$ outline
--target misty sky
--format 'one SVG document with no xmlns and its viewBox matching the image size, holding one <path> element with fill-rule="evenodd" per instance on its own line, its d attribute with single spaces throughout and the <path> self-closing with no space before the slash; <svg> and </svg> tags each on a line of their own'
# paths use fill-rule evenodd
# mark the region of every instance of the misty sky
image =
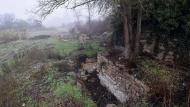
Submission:
<svg viewBox="0 0 190 107">
<path fill-rule="evenodd" d="M 26 19 L 33 17 L 38 18 L 40 18 L 36 15 L 29 11 L 34 10 L 37 5 L 37 1 L 39 0 L 0 0 L 0 14 L 6 14 L 4 13 L 14 14 L 17 18 Z M 43 20 L 43 24 L 46 26 L 50 27 L 51 26 L 59 26 L 63 24 L 61 23 L 65 23 L 66 24 L 75 21 L 76 18 L 75 17 L 73 10 L 69 10 L 62 8 L 57 9 L 54 13 L 50 15 L 45 19 Z M 88 16 L 84 16 L 86 15 L 86 12 L 84 10 L 79 12 L 81 13 L 83 19 L 84 19 Z"/>
</svg>

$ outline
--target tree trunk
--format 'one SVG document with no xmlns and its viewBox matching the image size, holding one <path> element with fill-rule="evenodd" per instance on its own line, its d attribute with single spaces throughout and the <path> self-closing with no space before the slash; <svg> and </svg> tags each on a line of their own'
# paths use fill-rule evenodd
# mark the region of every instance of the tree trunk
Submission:
<svg viewBox="0 0 190 107">
<path fill-rule="evenodd" d="M 124 32 L 125 44 L 125 48 L 124 55 L 126 59 L 128 59 L 129 64 L 133 62 L 134 62 L 134 57 L 135 57 L 133 53 L 134 52 L 133 47 L 134 47 L 132 42 L 133 36 L 132 28 L 131 19 L 131 6 L 128 4 L 124 9 L 124 14 L 125 12 L 124 17 Z"/>
<path fill-rule="evenodd" d="M 154 42 L 153 51 L 153 55 L 156 56 L 158 54 L 159 50 L 159 46 L 160 36 L 156 34 L 156 36 Z"/>
<path fill-rule="evenodd" d="M 138 13 L 137 26 L 136 38 L 136 42 L 135 46 L 136 44 L 135 49 L 135 55 L 138 56 L 139 55 L 140 45 L 141 29 L 142 19 L 142 9 L 140 5 L 139 6 L 138 11 L 137 15 Z"/>
<path fill-rule="evenodd" d="M 137 22 L 136 27 L 133 27 L 132 21 L 132 17 L 131 12 L 132 12 L 132 8 L 130 4 L 129 4 L 123 9 L 125 9 L 124 12 L 125 13 L 123 17 L 124 17 L 124 30 L 125 44 L 125 48 L 126 48 L 124 52 L 124 55 L 129 62 L 129 65 L 131 62 L 131 64 L 135 62 L 136 58 L 139 54 L 140 39 L 141 33 L 141 27 L 142 13 L 142 9 L 139 5 L 139 8 L 137 14 Z M 136 28 L 136 30 L 135 30 L 132 28 Z M 135 33 L 133 32 L 136 31 Z"/>
</svg>

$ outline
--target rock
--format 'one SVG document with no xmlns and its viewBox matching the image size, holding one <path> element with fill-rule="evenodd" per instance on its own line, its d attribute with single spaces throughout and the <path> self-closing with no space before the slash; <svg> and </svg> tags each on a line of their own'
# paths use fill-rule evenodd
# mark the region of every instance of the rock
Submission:
<svg viewBox="0 0 190 107">
<path fill-rule="evenodd" d="M 85 62 L 85 63 L 82 64 L 82 68 L 83 70 L 88 72 L 89 73 L 94 73 L 92 72 L 96 71 L 97 65 L 97 60 L 93 58 L 87 58 Z"/>
<path fill-rule="evenodd" d="M 22 107 L 25 107 L 26 104 L 24 103 L 23 102 Z"/>
<path fill-rule="evenodd" d="M 151 46 L 147 44 L 145 44 L 143 48 L 143 53 L 147 53 L 151 54 Z"/>
<path fill-rule="evenodd" d="M 161 52 L 160 54 L 159 52 L 156 58 L 156 59 L 161 60 L 162 60 L 164 56 L 164 52 Z"/>
<path fill-rule="evenodd" d="M 80 78 L 84 80 L 87 80 L 87 76 L 89 75 L 86 75 L 86 72 L 82 70 L 81 70 L 80 74 Z"/>
<path fill-rule="evenodd" d="M 85 34 L 83 34 L 79 36 L 79 40 L 80 44 L 84 44 L 88 41 L 87 40 L 91 39 Z"/>
<path fill-rule="evenodd" d="M 68 72 L 67 75 L 72 77 L 76 77 L 78 75 L 74 72 Z"/>
<path fill-rule="evenodd" d="M 114 104 L 107 104 L 106 107 L 118 107 Z"/>
<path fill-rule="evenodd" d="M 168 53 L 164 60 L 169 63 L 172 64 L 174 63 L 174 53 L 172 52 L 168 52 Z"/>
<path fill-rule="evenodd" d="M 93 58 L 87 58 L 85 62 L 86 63 L 93 63 L 97 62 L 97 59 Z"/>
<path fill-rule="evenodd" d="M 149 90 L 149 88 L 141 81 L 137 79 L 132 75 L 131 75 L 124 71 L 128 68 L 120 69 L 120 66 L 115 66 L 120 64 L 117 64 L 117 62 L 114 62 L 114 63 L 103 55 L 101 54 L 98 55 L 98 59 L 97 66 L 98 76 L 102 85 L 106 87 L 121 103 L 131 102 L 135 102 L 142 98 L 146 95 Z"/>
</svg>

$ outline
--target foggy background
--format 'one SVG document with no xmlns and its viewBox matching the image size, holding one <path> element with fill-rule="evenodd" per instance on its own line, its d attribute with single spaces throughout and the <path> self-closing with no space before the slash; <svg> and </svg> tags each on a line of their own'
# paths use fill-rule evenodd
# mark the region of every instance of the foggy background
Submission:
<svg viewBox="0 0 190 107">
<path fill-rule="evenodd" d="M 74 10 L 62 8 L 59 8 L 51 14 L 49 15 L 44 19 L 41 18 L 37 15 L 33 13 L 37 6 L 38 0 L 4 0 L 0 0 L 0 15 L 9 14 L 15 15 L 16 18 L 25 20 L 32 19 L 30 18 L 41 20 L 44 26 L 49 27 L 59 27 L 63 25 L 66 25 L 75 21 L 76 21 L 76 16 Z M 81 8 L 77 8 L 76 11 L 79 15 L 80 13 L 80 19 L 84 21 L 85 20 L 86 20 L 88 16 L 87 12 L 86 7 L 79 7 Z M 97 12 L 93 12 L 93 18 L 98 19 L 96 18 L 100 18 L 100 16 Z"/>
</svg>

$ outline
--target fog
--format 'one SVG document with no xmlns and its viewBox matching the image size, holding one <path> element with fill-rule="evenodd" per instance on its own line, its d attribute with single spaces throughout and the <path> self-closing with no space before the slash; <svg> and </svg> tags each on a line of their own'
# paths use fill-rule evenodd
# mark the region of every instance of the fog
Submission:
<svg viewBox="0 0 190 107">
<path fill-rule="evenodd" d="M 75 16 L 74 11 L 70 9 L 60 8 L 59 8 L 52 13 L 53 14 L 48 15 L 45 19 L 41 19 L 38 15 L 33 13 L 37 6 L 38 0 L 0 0 L 0 15 L 5 14 L 13 14 L 17 17 L 15 18 L 21 19 L 28 20 L 26 19 L 34 18 L 42 20 L 44 26 L 49 27 L 58 27 L 62 25 L 63 24 L 67 24 L 75 21 L 76 20 Z M 77 10 L 76 11 L 80 13 L 80 18 L 81 20 L 85 20 L 87 17 L 87 13 L 85 8 L 83 7 L 84 8 L 80 8 Z M 99 17 L 97 13 L 93 16 L 96 18 Z"/>
</svg>

